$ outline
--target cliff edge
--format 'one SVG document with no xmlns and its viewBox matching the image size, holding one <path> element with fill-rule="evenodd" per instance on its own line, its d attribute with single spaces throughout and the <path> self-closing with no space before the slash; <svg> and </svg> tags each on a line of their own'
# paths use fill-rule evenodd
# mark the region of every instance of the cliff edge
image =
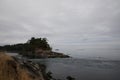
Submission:
<svg viewBox="0 0 120 80">
<path fill-rule="evenodd" d="M 36 64 L 32 64 L 31 62 L 27 62 L 26 60 L 26 62 L 19 60 L 14 57 L 9 56 L 5 54 L 2 52 L 0 52 L 0 80 L 45 80 L 42 74 L 40 66 Z"/>
</svg>

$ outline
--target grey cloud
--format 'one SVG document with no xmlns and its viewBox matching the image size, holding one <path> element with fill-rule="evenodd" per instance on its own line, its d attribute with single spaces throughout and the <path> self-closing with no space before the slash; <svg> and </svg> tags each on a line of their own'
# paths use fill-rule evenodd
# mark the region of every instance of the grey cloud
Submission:
<svg viewBox="0 0 120 80">
<path fill-rule="evenodd" d="M 47 37 L 49 40 L 51 44 L 57 44 L 57 43 L 61 44 L 88 43 L 94 43 L 107 42 L 107 41 L 111 42 L 115 42 L 120 40 L 119 36 L 120 30 L 120 22 L 119 24 L 120 16 L 119 18 L 120 10 L 120 1 L 116 0 L 59 0 L 61 1 L 55 0 L 34 0 L 36 1 L 30 0 L 10 0 L 2 1 L 4 0 L 0 1 L 0 40 L 4 40 L 4 44 L 10 43 L 23 42 L 24 42 L 29 38 L 33 36 L 38 37 Z M 3 44 L 3 42 L 0 42 L 0 44 Z"/>
</svg>

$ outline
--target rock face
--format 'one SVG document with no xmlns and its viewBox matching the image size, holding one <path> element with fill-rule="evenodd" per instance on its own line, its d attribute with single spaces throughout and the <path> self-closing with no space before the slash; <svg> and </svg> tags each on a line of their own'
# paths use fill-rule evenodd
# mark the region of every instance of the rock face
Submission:
<svg viewBox="0 0 120 80">
<path fill-rule="evenodd" d="M 37 49 L 37 51 L 36 49 L 34 53 L 30 52 L 27 52 L 20 55 L 24 55 L 22 56 L 29 58 L 67 58 L 71 57 L 62 53 L 56 52 L 50 51 L 52 50 L 47 50 Z"/>
<path fill-rule="evenodd" d="M 69 56 L 62 53 L 54 52 L 50 50 L 39 50 L 35 52 L 36 56 L 46 58 L 69 58 Z"/>
<path fill-rule="evenodd" d="M 41 70 L 42 66 L 41 68 L 40 65 L 32 63 L 31 61 L 26 61 L 22 60 L 24 61 L 18 59 L 14 57 L 9 57 L 11 56 L 5 55 L 5 54 L 0 52 L 0 80 L 45 80 L 42 74 L 42 68 Z"/>
</svg>

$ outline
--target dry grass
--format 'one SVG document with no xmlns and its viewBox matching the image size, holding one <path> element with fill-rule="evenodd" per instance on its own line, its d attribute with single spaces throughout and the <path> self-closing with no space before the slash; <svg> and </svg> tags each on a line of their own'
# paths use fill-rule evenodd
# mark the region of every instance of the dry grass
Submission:
<svg viewBox="0 0 120 80">
<path fill-rule="evenodd" d="M 20 65 L 15 61 L 14 60 L 12 57 L 8 56 L 3 53 L 0 52 L 0 80 L 33 80 L 28 73 L 27 70 L 24 69 L 20 67 Z"/>
</svg>

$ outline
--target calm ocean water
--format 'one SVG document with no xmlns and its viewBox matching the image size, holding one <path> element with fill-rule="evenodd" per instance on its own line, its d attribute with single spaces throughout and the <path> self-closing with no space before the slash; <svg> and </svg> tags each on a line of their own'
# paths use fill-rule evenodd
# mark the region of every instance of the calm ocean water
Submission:
<svg viewBox="0 0 120 80">
<path fill-rule="evenodd" d="M 54 48 L 58 48 L 60 53 L 61 52 L 62 52 L 71 56 L 74 58 L 78 58 L 82 59 L 80 58 L 87 59 L 99 59 L 104 60 L 102 59 L 113 60 L 120 60 L 120 45 L 118 44 L 119 45 L 114 44 L 116 45 L 66 45 L 62 46 L 64 45 L 55 46 Z"/>
<path fill-rule="evenodd" d="M 98 47 L 88 48 L 84 48 L 76 46 L 77 47 L 73 46 L 69 47 L 68 46 L 64 47 L 66 46 L 62 47 L 61 47 L 59 52 L 62 52 L 70 55 L 73 58 L 62 58 L 46 59 L 34 59 L 33 61 L 40 63 L 42 63 L 46 65 L 47 67 L 47 71 L 51 71 L 54 78 L 64 80 L 66 76 L 71 76 L 75 78 L 77 79 L 75 80 L 120 80 L 120 51 L 119 47 Z"/>
<path fill-rule="evenodd" d="M 54 74 L 52 74 L 54 78 L 58 79 L 65 80 L 65 77 L 70 75 L 71 76 L 75 78 L 77 79 L 75 80 L 120 80 L 120 61 L 110 60 L 95 60 L 87 59 L 83 59 L 67 58 L 69 59 L 65 58 L 67 59 L 55 58 L 57 59 L 53 58 L 55 59 L 38 59 L 32 60 L 38 63 L 42 63 L 46 65 L 47 67 L 47 71 L 50 71 Z"/>
<path fill-rule="evenodd" d="M 64 79 L 68 76 L 71 76 L 75 78 L 77 79 L 75 80 L 120 80 L 120 47 L 116 46 L 98 47 L 89 47 L 71 46 L 59 46 L 58 48 L 60 49 L 59 52 L 62 52 L 66 54 L 68 54 L 73 58 L 62 58 L 44 59 L 34 59 L 33 61 L 37 63 L 42 63 L 46 65 L 47 67 L 47 71 L 51 71 L 53 73 L 52 76 L 57 79 L 66 80 Z"/>
</svg>

